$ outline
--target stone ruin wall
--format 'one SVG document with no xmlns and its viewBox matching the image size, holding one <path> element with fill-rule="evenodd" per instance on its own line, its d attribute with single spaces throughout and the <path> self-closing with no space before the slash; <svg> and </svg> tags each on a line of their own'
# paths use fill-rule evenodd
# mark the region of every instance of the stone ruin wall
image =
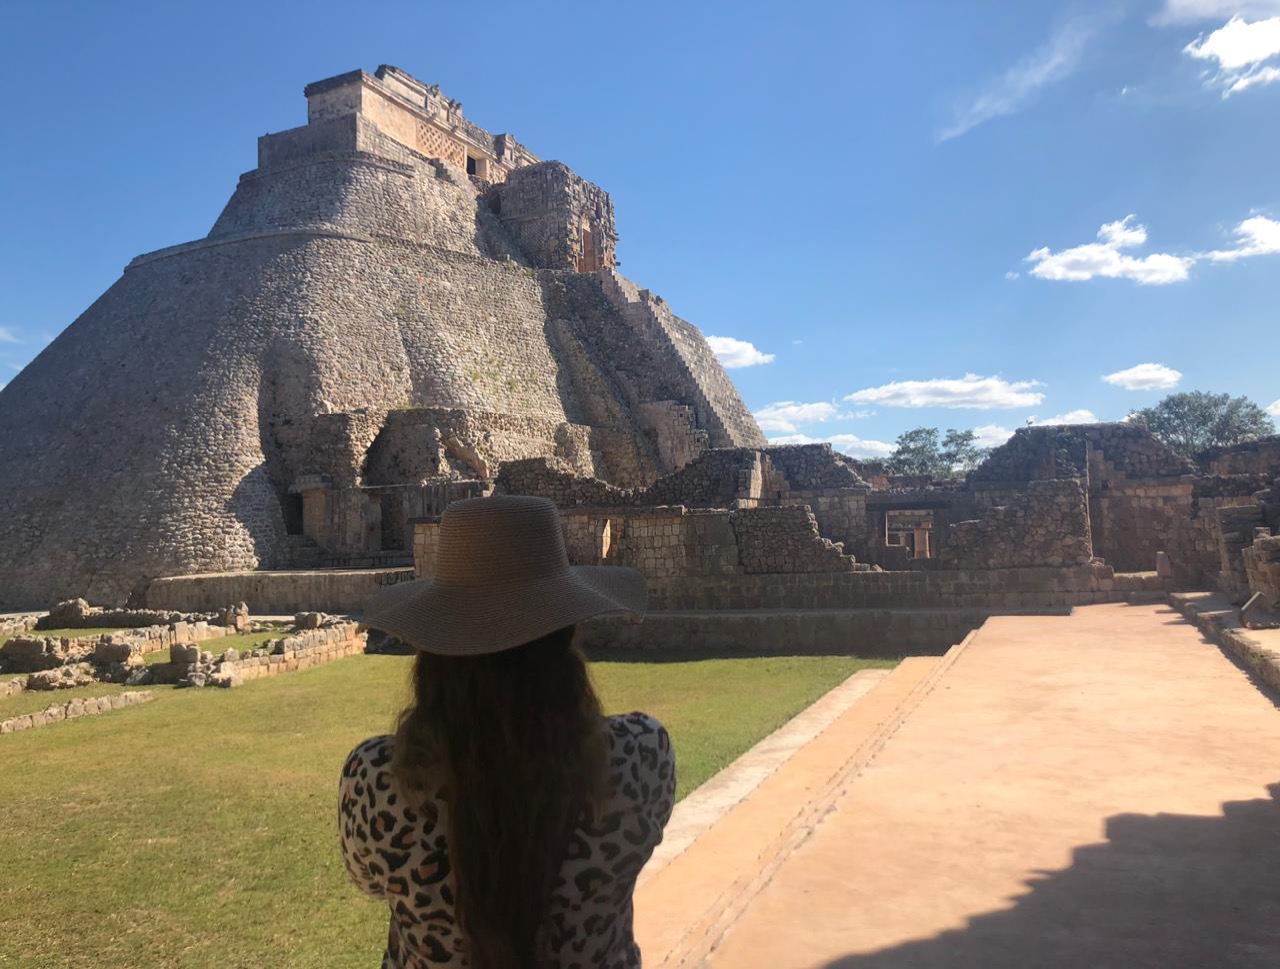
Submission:
<svg viewBox="0 0 1280 969">
<path fill-rule="evenodd" d="M 561 519 L 571 565 L 619 565 L 635 568 L 650 578 L 855 571 L 860 567 L 840 546 L 820 536 L 815 518 L 803 507 L 779 507 L 727 509 L 690 509 L 682 506 L 561 509 Z M 421 521 L 415 524 L 415 572 L 422 577 L 432 576 L 438 542 L 439 522 Z"/>
<path fill-rule="evenodd" d="M 1280 436 L 1272 436 L 1240 444 L 1212 449 L 1199 455 L 1197 460 L 1209 474 L 1222 476 L 1243 474 L 1262 475 L 1270 479 L 1280 477 Z"/>
<path fill-rule="evenodd" d="M 1051 479 L 1030 482 L 1028 490 L 999 505 L 991 506 L 983 518 L 951 524 L 947 542 L 940 556 L 942 567 L 1001 569 L 1035 566 L 1067 568 L 1085 565 L 1092 559 L 1088 507 L 1083 487 L 1077 479 Z"/>
<path fill-rule="evenodd" d="M 1280 535 L 1257 536 L 1251 546 L 1242 549 L 1242 556 L 1248 589 L 1251 594 L 1259 594 L 1262 598 L 1262 608 L 1280 617 Z"/>
</svg>

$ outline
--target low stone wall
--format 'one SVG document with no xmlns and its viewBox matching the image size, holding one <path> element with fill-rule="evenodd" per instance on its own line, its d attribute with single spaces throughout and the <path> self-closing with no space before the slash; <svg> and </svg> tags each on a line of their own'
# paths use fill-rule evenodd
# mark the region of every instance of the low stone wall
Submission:
<svg viewBox="0 0 1280 969">
<path fill-rule="evenodd" d="M 15 695 L 25 691 L 27 682 L 27 676 L 18 676 L 6 681 L 0 682 L 0 699 Z"/>
<path fill-rule="evenodd" d="M 1243 549 L 1242 556 L 1250 592 L 1261 594 L 1263 607 L 1272 613 L 1280 613 L 1280 536 L 1264 536 L 1255 538 L 1252 545 Z"/>
<path fill-rule="evenodd" d="M 8 637 L 25 633 L 35 629 L 37 623 L 41 617 L 37 614 L 0 619 L 0 638 Z"/>
<path fill-rule="evenodd" d="M 1109 566 L 1092 563 L 1070 568 L 1031 568 L 879 572 L 871 571 L 753 575 L 662 577 L 649 579 L 650 610 L 657 612 L 728 610 L 923 609 L 1006 611 L 1054 609 L 1099 602 L 1128 601 L 1134 594 L 1157 592 L 1164 584 L 1156 573 L 1141 573 L 1137 579 L 1116 574 Z"/>
<path fill-rule="evenodd" d="M 223 607 L 230 602 L 246 602 L 255 615 L 276 615 L 318 610 L 338 614 L 352 614 L 361 612 L 366 601 L 382 587 L 413 578 L 413 568 L 358 570 L 251 571 L 166 577 L 153 580 L 145 596 L 147 607 L 207 611 Z"/>
<path fill-rule="evenodd" d="M 579 643 L 589 650 L 684 650 L 723 653 L 780 653 L 866 655 L 941 654 L 983 623 L 989 614 L 981 610 L 865 610 L 785 611 L 650 614 L 643 623 L 633 624 L 624 617 L 602 617 L 583 624 L 579 631 Z"/>
<path fill-rule="evenodd" d="M 177 643 L 198 643 L 236 633 L 234 628 L 210 624 L 202 620 L 197 622 L 179 622 L 169 626 L 154 626 L 120 632 L 78 637 L 51 637 L 27 634 L 13 637 L 0 646 L 0 670 L 19 673 L 32 673 L 82 661 L 102 665 L 128 662 L 130 657 L 168 648 Z"/>
<path fill-rule="evenodd" d="M 198 687 L 211 686 L 228 688 L 240 686 L 245 681 L 310 668 L 364 652 L 366 637 L 355 622 L 337 622 L 320 628 L 265 642 L 260 648 L 243 653 L 231 648 L 217 656 L 194 645 L 176 645 L 171 648 L 170 663 L 152 665 L 145 672 L 151 682 Z"/>
<path fill-rule="evenodd" d="M 116 609 L 91 606 L 85 599 L 74 599 L 57 603 L 50 609 L 49 613 L 38 620 L 35 629 L 120 628 L 134 628 L 168 626 L 178 623 L 194 624 L 200 622 L 207 623 L 217 621 L 220 617 L 213 612 L 199 613 L 190 613 L 143 609 Z"/>
<path fill-rule="evenodd" d="M 1237 659 L 1271 690 L 1280 692 L 1280 650 L 1271 634 L 1255 632 L 1242 628 L 1238 611 L 1229 604 L 1221 594 L 1195 593 L 1172 593 L 1169 598 L 1170 604 L 1201 630 L 1207 637 Z"/>
<path fill-rule="evenodd" d="M 81 718 L 150 701 L 154 698 L 152 691 L 131 691 L 97 698 L 76 698 L 61 704 L 53 704 L 44 711 L 12 718 L 0 722 L 0 735 L 41 728 L 59 722 Z"/>
</svg>

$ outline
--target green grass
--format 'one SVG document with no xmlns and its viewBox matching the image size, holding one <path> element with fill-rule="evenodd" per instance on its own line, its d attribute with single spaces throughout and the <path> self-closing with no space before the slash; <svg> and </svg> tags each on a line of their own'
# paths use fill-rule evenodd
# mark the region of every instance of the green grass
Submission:
<svg viewBox="0 0 1280 969">
<path fill-rule="evenodd" d="M 346 881 L 336 843 L 335 796 L 339 767 L 347 752 L 364 737 L 387 730 L 406 695 L 409 657 L 361 656 L 299 673 L 253 682 L 238 690 L 166 690 L 150 704 L 0 738 L 0 859 L 0 966 L 31 967 L 291 967 L 365 967 L 376 965 L 385 937 L 385 907 L 361 897 Z M 597 662 L 592 669 L 609 712 L 644 709 L 667 723 L 677 748 L 682 795 L 857 668 L 892 664 L 839 657 L 781 657 L 641 663 Z"/>
</svg>

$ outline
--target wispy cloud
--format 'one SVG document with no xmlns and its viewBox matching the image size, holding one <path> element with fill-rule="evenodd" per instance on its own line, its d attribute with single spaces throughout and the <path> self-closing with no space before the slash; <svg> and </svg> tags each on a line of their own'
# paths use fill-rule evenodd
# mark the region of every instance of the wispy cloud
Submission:
<svg viewBox="0 0 1280 969">
<path fill-rule="evenodd" d="M 801 425 L 805 425 L 827 421 L 837 416 L 838 408 L 834 403 L 828 402 L 802 403 L 791 401 L 781 401 L 767 405 L 753 414 L 764 433 L 796 433 Z"/>
<path fill-rule="evenodd" d="M 1280 24 L 1280 16 L 1251 22 L 1234 15 L 1225 25 L 1190 42 L 1183 51 L 1193 58 L 1216 63 L 1216 70 L 1205 75 L 1207 85 L 1221 89 L 1224 98 L 1256 86 L 1262 86 L 1280 80 Z"/>
<path fill-rule="evenodd" d="M 1131 390 L 1173 389 L 1181 380 L 1183 375 L 1180 371 L 1159 363 L 1142 363 L 1132 367 L 1103 376 L 1102 380 L 1109 384 Z"/>
<path fill-rule="evenodd" d="M 1060 24 L 1043 44 L 985 85 L 977 94 L 964 100 L 955 111 L 950 122 L 937 133 L 936 140 L 940 142 L 961 136 L 987 121 L 1018 112 L 1026 106 L 1046 87 L 1067 78 L 1079 67 L 1085 47 L 1096 33 L 1101 22 L 1097 18 L 1075 17 Z"/>
<path fill-rule="evenodd" d="M 1277 399 L 1265 408 L 1266 412 L 1273 417 L 1280 418 L 1280 399 Z"/>
<path fill-rule="evenodd" d="M 980 447 L 987 448 L 993 448 L 1005 443 L 1013 434 L 1013 430 L 999 425 L 982 425 L 972 429 L 975 436 L 975 444 Z"/>
<path fill-rule="evenodd" d="M 897 450 L 894 444 L 877 440 L 863 439 L 855 435 L 844 433 L 815 438 L 802 433 L 796 433 L 769 438 L 769 444 L 806 444 L 830 442 L 835 450 L 855 458 L 874 458 L 885 457 Z"/>
<path fill-rule="evenodd" d="M 1033 426 L 1045 426 L 1071 424 L 1090 424 L 1099 422 L 1098 417 L 1091 411 L 1087 409 L 1076 409 L 1057 415 L 1044 418 L 1032 417 L 1029 422 Z"/>
<path fill-rule="evenodd" d="M 995 376 L 986 377 L 967 373 L 963 378 L 897 381 L 877 387 L 860 390 L 849 395 L 844 399 L 859 403 L 908 408 L 937 407 L 948 408 L 995 409 L 1036 406 L 1044 400 L 1044 394 L 1033 389 L 1041 385 L 1037 380 L 1011 381 Z"/>
<path fill-rule="evenodd" d="M 726 369 L 742 368 L 771 363 L 775 360 L 775 355 L 762 352 L 749 342 L 730 337 L 708 336 L 707 341 L 716 357 Z"/>
<path fill-rule="evenodd" d="M 10 327 L 0 326 L 0 343 L 20 343 L 22 341 Z"/>
<path fill-rule="evenodd" d="M 1280 14 L 1280 0 L 1165 0 L 1164 4 L 1152 19 L 1152 23 L 1159 25 L 1186 24 L 1237 16 L 1246 17 L 1267 17 Z"/>
</svg>

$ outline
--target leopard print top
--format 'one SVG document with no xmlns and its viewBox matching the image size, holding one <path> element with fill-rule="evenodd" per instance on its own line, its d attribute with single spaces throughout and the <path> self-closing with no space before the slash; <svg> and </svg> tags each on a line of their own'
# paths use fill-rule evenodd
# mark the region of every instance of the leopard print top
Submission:
<svg viewBox="0 0 1280 969">
<path fill-rule="evenodd" d="M 579 821 L 553 893 L 550 919 L 546 927 L 550 949 L 562 969 L 639 969 L 642 960 L 632 932 L 632 895 L 638 875 L 659 842 L 675 803 L 675 759 L 669 735 L 657 720 L 639 712 L 607 718 L 610 740 L 609 797 L 597 822 Z M 448 804 L 436 794 L 420 811 L 409 807 L 390 771 L 393 737 L 378 736 L 361 743 L 346 759 L 340 784 L 339 826 L 344 863 L 352 879 L 363 892 L 390 905 L 390 924 L 382 969 L 461 969 L 468 966 L 463 937 L 454 918 L 454 884 L 448 855 Z"/>
</svg>

